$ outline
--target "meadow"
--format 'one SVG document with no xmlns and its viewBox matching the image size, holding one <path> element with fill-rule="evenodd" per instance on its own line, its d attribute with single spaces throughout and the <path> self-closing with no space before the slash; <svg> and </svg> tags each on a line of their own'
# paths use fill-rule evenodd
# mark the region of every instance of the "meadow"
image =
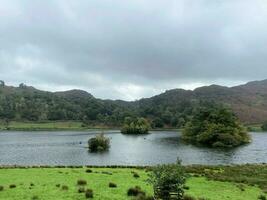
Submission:
<svg viewBox="0 0 267 200">
<path fill-rule="evenodd" d="M 139 186 L 145 192 L 147 196 L 151 196 L 153 192 L 152 186 L 147 183 L 149 170 L 145 169 L 131 168 L 103 168 L 81 167 L 69 167 L 59 168 L 55 167 L 31 168 L 3 168 L 0 171 L 0 186 L 4 187 L 0 193 L 0 199 L 7 200 L 20 200 L 24 199 L 35 200 L 39 200 L 43 199 L 48 200 L 79 200 L 86 199 L 85 195 L 80 188 L 89 189 L 93 189 L 93 199 L 100 200 L 110 199 L 117 200 L 133 199 L 133 197 L 128 197 L 127 192 L 129 188 Z M 190 175 L 186 183 L 185 193 L 196 199 L 200 198 L 214 200 L 257 200 L 260 195 L 264 195 L 264 186 L 267 182 L 266 175 L 267 165 L 249 165 L 250 167 L 245 166 L 236 168 L 241 172 L 241 176 L 234 173 L 228 174 L 231 168 L 220 166 L 210 168 L 202 166 L 186 167 Z M 117 187 L 109 187 L 109 183 L 114 183 Z M 248 174 L 252 169 L 256 173 Z M 224 177 L 220 181 L 220 177 Z"/>
</svg>

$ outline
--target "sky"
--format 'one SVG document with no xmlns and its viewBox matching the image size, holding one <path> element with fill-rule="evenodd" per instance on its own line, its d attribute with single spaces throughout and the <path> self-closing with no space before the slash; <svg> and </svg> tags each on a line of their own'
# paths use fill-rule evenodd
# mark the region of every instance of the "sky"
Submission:
<svg viewBox="0 0 267 200">
<path fill-rule="evenodd" d="M 98 98 L 132 100 L 152 96 L 173 88 L 193 89 L 205 85 L 216 84 L 231 86 L 242 84 L 248 81 L 267 79 L 267 0 L 138 0 L 16 0 L 0 0 L 0 80 L 4 80 L 8 85 L 16 85 L 23 83 L 48 91 L 59 91 L 71 89 L 84 89 Z"/>
</svg>

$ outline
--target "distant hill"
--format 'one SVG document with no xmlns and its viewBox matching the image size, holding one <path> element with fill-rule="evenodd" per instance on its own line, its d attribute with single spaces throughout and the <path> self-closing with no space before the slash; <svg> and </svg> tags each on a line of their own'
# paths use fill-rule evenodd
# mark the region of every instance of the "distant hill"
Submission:
<svg viewBox="0 0 267 200">
<path fill-rule="evenodd" d="M 158 126 L 181 127 L 188 119 L 195 108 L 201 101 L 212 101 L 226 104 L 231 107 L 242 122 L 247 123 L 261 123 L 267 120 L 267 80 L 257 81 L 246 83 L 248 84 L 232 87 L 225 87 L 217 85 L 206 86 L 198 88 L 192 91 L 190 90 L 177 89 L 169 90 L 161 94 L 148 98 L 144 98 L 137 101 L 130 102 L 119 100 L 102 100 L 97 98 L 85 91 L 79 90 L 72 90 L 60 92 L 50 92 L 38 90 L 33 87 L 22 84 L 19 87 L 7 86 L 1 80 L 0 85 L 0 119 L 40 121 L 45 120 L 81 120 L 85 122 L 102 123 L 116 125 L 121 124 L 123 120 L 126 116 L 140 116 L 148 118 L 154 126 Z"/>
</svg>

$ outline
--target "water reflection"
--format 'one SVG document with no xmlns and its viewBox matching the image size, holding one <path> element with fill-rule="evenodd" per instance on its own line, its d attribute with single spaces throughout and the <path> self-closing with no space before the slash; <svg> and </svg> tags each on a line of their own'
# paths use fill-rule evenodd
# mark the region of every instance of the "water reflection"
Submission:
<svg viewBox="0 0 267 200">
<path fill-rule="evenodd" d="M 137 136 L 131 135 L 123 135 L 116 131 L 112 130 L 105 133 L 111 140 L 111 147 L 109 152 L 97 153 L 92 153 L 88 152 L 87 143 L 88 139 L 101 131 L 77 132 L 0 132 L 0 164 L 3 165 L 94 165 L 152 165 L 162 163 L 168 163 L 175 162 L 178 156 L 182 160 L 184 164 L 216 164 L 249 163 L 267 163 L 267 133 L 252 133 L 253 143 L 233 149 L 228 150 L 222 149 L 213 149 L 184 144 L 180 139 L 180 133 L 169 131 L 155 131 L 150 134 Z"/>
</svg>

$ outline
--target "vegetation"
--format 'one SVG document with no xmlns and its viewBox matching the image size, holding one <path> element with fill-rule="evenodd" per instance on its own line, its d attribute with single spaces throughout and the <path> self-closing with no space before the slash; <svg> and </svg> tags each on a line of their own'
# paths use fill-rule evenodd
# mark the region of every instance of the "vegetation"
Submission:
<svg viewBox="0 0 267 200">
<path fill-rule="evenodd" d="M 90 152 L 96 152 L 105 151 L 109 150 L 110 146 L 110 139 L 106 137 L 105 137 L 103 133 L 101 133 L 90 139 L 89 139 L 88 143 Z"/>
<path fill-rule="evenodd" d="M 93 192 L 93 199 L 98 200 L 109 199 L 124 200 L 133 198 L 127 196 L 128 190 L 137 186 L 146 194 L 145 198 L 140 196 L 136 198 L 149 200 L 149 196 L 153 196 L 153 190 L 152 185 L 147 184 L 148 174 L 152 172 L 142 169 L 134 169 L 141 177 L 137 179 L 132 176 L 132 168 L 91 168 L 93 173 L 86 173 L 86 167 L 58 168 L 49 167 L 51 168 L 26 168 L 0 169 L 0 185 L 5 189 L 0 192 L 0 199 L 10 200 L 35 199 L 33 198 L 51 200 L 74 200 L 72 199 L 82 200 L 86 199 L 85 192 L 90 188 Z M 197 200 L 202 199 L 227 200 L 231 199 L 240 200 L 256 200 L 261 196 L 266 196 L 263 189 L 267 184 L 266 172 L 267 165 L 243 165 L 241 166 L 191 166 L 185 167 L 186 172 L 192 174 L 186 181 L 187 190 L 185 190 L 185 194 Z M 83 186 L 77 185 L 77 180 L 85 180 L 88 184 Z M 117 188 L 110 188 L 109 184 L 111 181 L 117 184 Z M 67 186 L 69 190 L 62 190 L 60 186 Z M 18 187 L 11 189 L 8 187 L 13 184 Z M 101 172 L 108 172 L 113 175 L 108 175 Z"/>
<path fill-rule="evenodd" d="M 262 123 L 267 117 L 266 109 L 267 101 L 266 97 L 267 85 L 267 81 L 252 83 L 242 86 L 231 88 L 216 86 L 212 86 L 199 88 L 193 91 L 189 91 L 178 89 L 166 91 L 165 93 L 153 97 L 131 102 L 121 101 L 103 100 L 95 98 L 90 94 L 84 91 L 78 90 L 73 90 L 62 92 L 48 92 L 39 90 L 21 83 L 18 87 L 7 86 L 3 81 L 0 81 L 0 118 L 3 128 L 8 128 L 11 121 L 35 122 L 35 123 L 51 121 L 77 121 L 82 122 L 82 128 L 94 126 L 114 126 L 118 127 L 123 124 L 125 117 L 142 117 L 148 120 L 151 124 L 152 128 L 182 128 L 190 119 L 194 110 L 202 104 L 201 102 L 212 101 L 229 104 L 241 121 L 249 124 Z M 235 99 L 240 99 L 239 103 Z"/>
<path fill-rule="evenodd" d="M 134 118 L 126 117 L 124 123 L 122 130 L 120 131 L 125 134 L 147 134 L 149 130 L 150 126 L 146 119 L 142 118 Z"/>
<path fill-rule="evenodd" d="M 235 147 L 249 142 L 250 140 L 249 136 L 246 131 L 246 130 L 238 121 L 233 112 L 229 109 L 221 105 L 212 104 L 208 104 L 208 105 L 200 107 L 195 111 L 193 116 L 191 120 L 187 123 L 185 128 L 183 132 L 183 139 L 188 142 L 196 144 L 200 144 L 205 145 L 211 147 Z"/>
<path fill-rule="evenodd" d="M 263 123 L 262 127 L 261 127 L 263 131 L 267 131 L 267 121 L 264 123 Z"/>
<path fill-rule="evenodd" d="M 179 200 L 183 199 L 184 192 L 183 188 L 186 180 L 186 176 L 185 174 L 184 167 L 182 167 L 180 161 L 176 161 L 178 162 L 175 164 L 169 164 L 159 165 L 155 167 L 152 168 L 152 173 L 150 173 L 148 182 L 149 181 L 153 185 L 154 193 L 157 198 L 167 200 L 171 199 L 175 199 Z"/>
</svg>

